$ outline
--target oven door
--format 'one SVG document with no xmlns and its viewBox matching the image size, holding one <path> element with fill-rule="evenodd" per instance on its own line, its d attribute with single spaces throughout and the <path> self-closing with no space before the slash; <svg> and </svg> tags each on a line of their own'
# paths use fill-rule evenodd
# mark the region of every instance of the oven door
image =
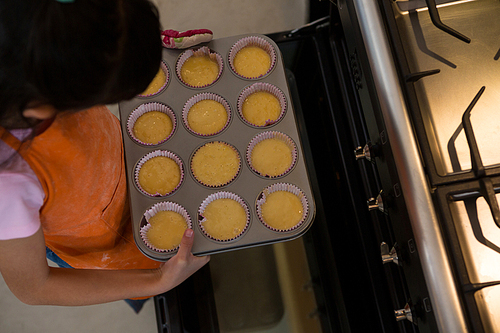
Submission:
<svg viewBox="0 0 500 333">
<path fill-rule="evenodd" d="M 158 331 L 163 333 L 198 332 L 415 332 L 415 326 L 409 322 L 395 322 L 394 307 L 403 307 L 406 301 L 407 293 L 404 282 L 391 272 L 391 267 L 383 267 L 380 255 L 378 238 L 382 237 L 379 228 L 381 215 L 368 211 L 366 205 L 367 193 L 372 193 L 378 186 L 373 168 L 356 162 L 352 149 L 367 139 L 357 100 L 339 18 L 333 12 L 332 17 L 321 19 L 302 29 L 269 35 L 278 45 L 283 56 L 306 161 L 316 202 L 316 216 L 311 228 L 303 237 L 292 241 L 213 255 L 209 264 L 172 291 L 155 297 Z"/>
</svg>

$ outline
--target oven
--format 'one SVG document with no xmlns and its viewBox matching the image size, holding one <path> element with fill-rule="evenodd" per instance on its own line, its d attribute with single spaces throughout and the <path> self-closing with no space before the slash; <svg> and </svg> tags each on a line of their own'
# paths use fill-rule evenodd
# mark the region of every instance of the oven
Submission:
<svg viewBox="0 0 500 333">
<path fill-rule="evenodd" d="M 311 228 L 303 237 L 292 241 L 213 255 L 210 263 L 172 291 L 154 297 L 159 332 L 443 332 L 499 332 L 500 325 L 500 212 L 497 200 L 500 189 L 500 158 L 495 147 L 500 138 L 500 118 L 496 111 L 500 106 L 500 41 L 500 2 L 496 0 L 447 1 L 443 0 L 340 0 L 312 2 L 312 23 L 299 29 L 267 35 L 277 43 L 283 56 L 291 96 L 316 204 L 316 216 Z"/>
</svg>

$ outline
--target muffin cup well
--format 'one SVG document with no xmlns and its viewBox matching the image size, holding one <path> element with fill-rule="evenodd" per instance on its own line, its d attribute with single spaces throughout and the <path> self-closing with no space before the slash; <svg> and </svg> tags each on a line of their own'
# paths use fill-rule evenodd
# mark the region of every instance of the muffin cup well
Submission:
<svg viewBox="0 0 500 333">
<path fill-rule="evenodd" d="M 248 165 L 252 171 L 261 176 L 267 178 L 276 178 L 281 177 L 287 174 L 292 170 L 296 163 L 297 159 L 297 148 L 293 140 L 287 135 L 281 132 L 275 131 L 267 131 L 259 134 L 254 137 L 250 142 L 247 148 L 246 153 L 246 158 Z M 292 160 L 290 165 L 282 174 L 272 176 L 261 172 L 255 169 L 252 163 L 252 154 L 253 150 L 257 144 L 268 139 L 277 139 L 283 142 L 290 148 Z"/>
<path fill-rule="evenodd" d="M 237 149 L 232 145 L 226 142 L 220 141 L 210 141 L 198 147 L 194 152 L 191 157 L 190 162 L 190 167 L 191 173 L 193 177 L 198 183 L 202 185 L 213 189 L 223 187 L 233 182 L 241 172 L 241 157 Z M 235 174 L 233 178 L 224 183 L 216 185 L 212 185 L 205 183 L 197 177 L 193 171 L 192 165 L 194 156 L 197 154 L 200 149 L 208 144 L 212 144 L 213 143 L 219 143 L 225 145 L 231 149 L 237 154 L 239 162 L 238 169 Z"/>
<path fill-rule="evenodd" d="M 163 71 L 164 72 L 166 77 L 165 82 L 160 88 L 157 92 L 150 94 L 139 94 L 138 97 L 150 97 L 155 96 L 163 92 L 168 85 L 170 80 L 170 72 L 168 67 L 164 60 L 163 62 L 162 60 L 160 67 Z"/>
<path fill-rule="evenodd" d="M 141 105 L 132 111 L 129 116 L 127 122 L 127 131 L 130 137 L 136 142 L 143 145 L 149 146 L 153 146 L 161 144 L 165 142 L 170 139 L 173 135 L 176 129 L 177 125 L 177 120 L 175 115 L 172 109 L 168 106 L 164 104 L 156 102 L 150 102 Z M 147 143 L 143 142 L 136 137 L 134 133 L 134 126 L 138 118 L 146 113 L 152 111 L 156 111 L 161 112 L 169 116 L 172 122 L 172 130 L 170 134 L 164 139 L 156 143 Z"/>
<path fill-rule="evenodd" d="M 134 179 L 136 186 L 140 192 L 147 196 L 152 197 L 165 197 L 170 195 L 176 192 L 182 184 L 184 179 L 184 168 L 182 160 L 174 153 L 169 151 L 163 150 L 157 150 L 147 154 L 140 159 L 137 163 L 135 167 L 134 175 Z M 173 160 L 179 166 L 180 172 L 180 178 L 179 182 L 175 188 L 171 191 L 163 195 L 159 193 L 153 194 L 149 193 L 142 188 L 139 182 L 139 173 L 141 168 L 145 162 L 153 158 L 158 156 L 162 156 L 167 157 Z"/>
<path fill-rule="evenodd" d="M 269 186 L 264 189 L 260 194 L 257 199 L 256 204 L 256 209 L 258 218 L 264 226 L 271 230 L 278 232 L 288 232 L 296 229 L 300 227 L 304 222 L 308 216 L 309 206 L 307 199 L 305 195 L 301 189 L 296 186 L 292 184 L 286 183 L 277 183 Z M 294 194 L 298 197 L 302 204 L 303 210 L 302 219 L 298 223 L 291 227 L 283 230 L 275 228 L 267 224 L 264 220 L 262 216 L 262 206 L 266 201 L 268 195 L 278 191 L 287 191 Z"/>
<path fill-rule="evenodd" d="M 206 137 L 215 135 L 220 133 L 225 130 L 228 126 L 231 120 L 231 110 L 228 102 L 221 96 L 217 94 L 213 93 L 205 92 L 207 93 L 201 93 L 194 96 L 189 99 L 185 104 L 182 111 L 182 119 L 185 126 L 192 134 L 199 136 Z M 191 128 L 188 122 L 188 115 L 191 108 L 197 103 L 204 100 L 209 100 L 207 99 L 213 100 L 222 104 L 225 109 L 227 113 L 227 120 L 223 128 L 213 133 L 207 134 L 198 133 Z"/>
<path fill-rule="evenodd" d="M 149 223 L 149 219 L 156 214 L 161 211 L 171 211 L 175 212 L 179 214 L 183 217 L 186 222 L 188 229 L 192 229 L 192 221 L 190 216 L 186 209 L 182 206 L 176 203 L 172 202 L 159 202 L 150 208 L 144 213 L 144 217 L 147 223 L 143 225 L 140 230 L 141 239 L 147 247 L 154 251 L 164 253 L 171 253 L 177 251 L 180 245 L 180 243 L 177 247 L 170 249 L 160 249 L 149 243 L 147 235 L 148 230 L 151 228 L 151 224 Z"/>
<path fill-rule="evenodd" d="M 231 48 L 229 52 L 228 59 L 229 65 L 234 74 L 242 78 L 252 80 L 261 78 L 269 74 L 274 68 L 276 64 L 276 52 L 274 48 L 268 41 L 261 37 L 257 36 L 249 36 L 241 39 L 236 42 Z M 235 70 L 234 64 L 234 60 L 238 52 L 248 46 L 256 46 L 264 50 L 270 57 L 270 66 L 266 73 L 253 77 L 249 77 L 242 75 Z"/>
<path fill-rule="evenodd" d="M 186 86 L 197 89 L 207 87 L 217 82 L 221 75 L 223 71 L 224 66 L 224 62 L 222 56 L 218 53 L 205 46 L 195 49 L 189 49 L 183 52 L 179 57 L 176 63 L 176 73 L 179 80 L 182 83 Z M 181 74 L 182 66 L 190 57 L 195 56 L 205 56 L 205 55 L 216 61 L 219 67 L 219 71 L 217 76 L 214 81 L 208 84 L 200 86 L 194 86 L 187 83 L 183 81 Z"/>
<path fill-rule="evenodd" d="M 277 87 L 272 84 L 264 82 L 257 82 L 245 88 L 240 94 L 237 101 L 237 107 L 238 113 L 242 120 L 247 124 L 254 127 L 260 128 L 272 125 L 279 122 L 284 116 L 287 108 L 287 104 L 285 96 L 283 92 Z M 280 104 L 281 109 L 280 114 L 276 120 L 268 119 L 265 124 L 261 126 L 254 124 L 250 122 L 244 117 L 242 109 L 244 103 L 247 97 L 254 93 L 263 91 L 269 93 L 277 98 Z"/>
<path fill-rule="evenodd" d="M 225 191 L 222 191 L 211 194 L 200 204 L 198 211 L 198 225 L 203 234 L 210 239 L 219 242 L 226 243 L 234 241 L 238 239 L 243 236 L 248 229 L 250 224 L 250 212 L 248 206 L 244 200 L 238 195 L 234 193 Z M 241 205 L 244 209 L 246 214 L 246 222 L 245 226 L 239 234 L 229 239 L 218 239 L 214 237 L 207 233 L 203 225 L 206 219 L 203 215 L 207 206 L 212 202 L 219 199 L 231 199 L 235 201 Z"/>
</svg>

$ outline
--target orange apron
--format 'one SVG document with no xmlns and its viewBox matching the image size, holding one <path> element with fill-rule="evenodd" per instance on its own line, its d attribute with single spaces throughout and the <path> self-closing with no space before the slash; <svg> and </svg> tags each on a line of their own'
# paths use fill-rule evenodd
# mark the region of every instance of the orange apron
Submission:
<svg viewBox="0 0 500 333">
<path fill-rule="evenodd" d="M 28 142 L 22 143 L 0 126 L 0 138 L 19 152 L 37 176 L 45 193 L 45 200 L 40 212 L 40 218 L 47 247 L 74 268 L 98 269 L 138 269 L 159 267 L 160 263 L 150 259 L 140 252 L 134 243 L 129 209 L 122 139 L 119 121 L 106 107 L 102 106 L 75 113 L 59 113 L 47 130 Z"/>
</svg>

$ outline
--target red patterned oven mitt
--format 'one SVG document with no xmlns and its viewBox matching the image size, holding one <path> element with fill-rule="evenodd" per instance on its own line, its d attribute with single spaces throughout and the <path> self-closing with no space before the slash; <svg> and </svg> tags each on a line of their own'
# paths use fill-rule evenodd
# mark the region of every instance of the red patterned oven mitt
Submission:
<svg viewBox="0 0 500 333">
<path fill-rule="evenodd" d="M 162 31 L 161 35 L 163 46 L 167 48 L 174 49 L 184 49 L 202 43 L 208 42 L 212 40 L 213 34 L 211 30 L 205 29 L 198 29 L 194 30 L 189 30 L 184 32 L 180 32 L 175 30 L 166 30 Z"/>
</svg>

